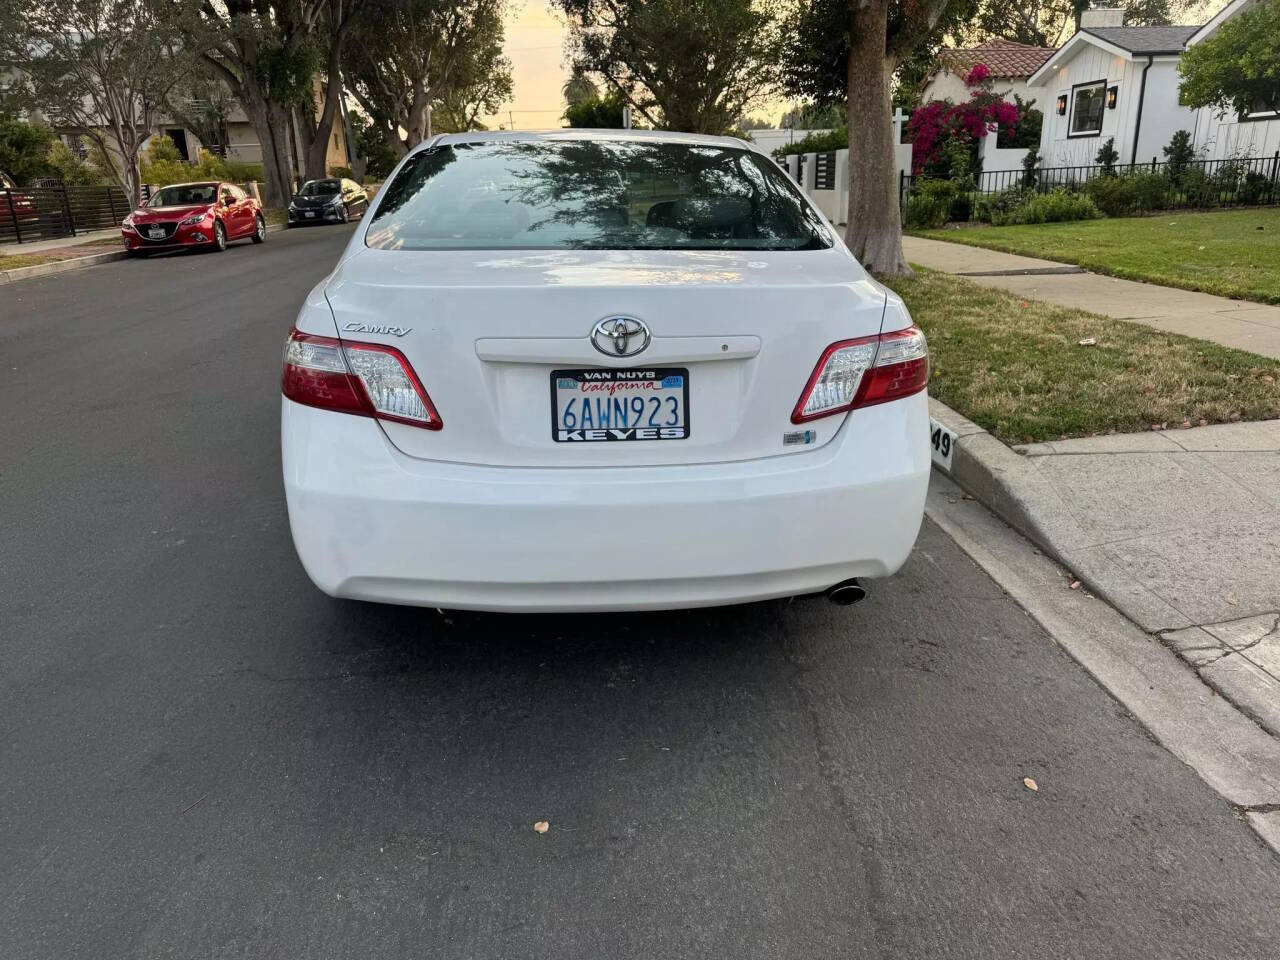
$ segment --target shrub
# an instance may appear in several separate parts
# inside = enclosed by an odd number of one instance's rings
[[[1090,197],[1059,188],[1049,193],[1034,195],[998,218],[993,217],[993,223],[997,225],[1031,224],[1099,218],[1103,215]]]
[[[941,227],[946,223],[959,192],[954,182],[947,180],[924,179],[913,189],[907,198],[904,214],[904,223],[909,229],[931,229]]]
[[[1252,170],[1247,172],[1238,192],[1237,198],[1240,203],[1247,204],[1254,204],[1268,201],[1271,197],[1273,189],[1271,182],[1267,176]]]
[[[329,176],[339,178],[354,179],[354,174],[352,170],[349,166],[340,165],[336,165],[329,168]]]
[[[62,140],[53,140],[49,150],[47,163],[54,177],[68,185],[94,185],[108,182],[103,171],[93,164],[80,159]]]
[[[773,151],[774,158],[780,158],[792,154],[815,153],[824,153],[848,148],[848,132],[846,127],[842,126],[829,131],[812,133],[790,144],[785,145]]]
[[[1115,177],[1115,164],[1119,158],[1119,154],[1115,147],[1114,137],[1111,137],[1102,145],[1095,156],[1095,163],[1101,167],[1101,175],[1105,177]]]
[[[1161,174],[1142,173],[1120,176],[1101,176],[1092,178],[1085,183],[1084,190],[1087,195],[1106,216],[1117,217],[1167,208],[1169,204],[1169,180]]]
[[[1014,187],[996,194],[980,196],[976,205],[976,219],[982,222],[992,223],[1007,216],[1011,211],[1022,205],[1035,196],[1034,190],[1023,187]]]
[[[1175,183],[1179,182],[1183,174],[1195,159],[1194,149],[1192,145],[1190,131],[1180,130],[1174,133],[1168,145],[1161,149],[1167,161],[1167,173]]]
[[[1027,188],[1033,188],[1037,185],[1039,178],[1038,168],[1040,160],[1037,146],[1031,146],[1022,162],[1024,172],[1022,176],[1022,185]]]
[[[228,159],[221,162],[223,169],[222,178],[238,183],[243,183],[251,181],[263,181],[265,177],[264,169],[262,163],[255,163]]]

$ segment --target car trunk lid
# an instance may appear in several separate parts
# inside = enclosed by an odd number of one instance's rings
[[[845,418],[837,415],[796,427],[790,412],[824,348],[834,341],[880,333],[886,295],[841,248],[799,251],[647,250],[606,251],[456,250],[411,251],[364,249],[343,262],[325,289],[341,338],[392,345],[406,355],[441,414],[444,429],[430,432],[394,422],[380,424],[394,445],[409,456],[475,464],[521,466],[649,465],[736,461],[813,449],[829,441]],[[599,443],[557,441],[552,421],[556,379],[577,370],[682,373],[687,392],[688,437]],[[598,322],[615,317],[635,318],[646,326],[652,338],[639,354],[621,359],[601,353],[590,336]]]

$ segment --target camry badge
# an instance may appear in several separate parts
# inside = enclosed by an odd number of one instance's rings
[[[347,322],[342,329],[346,332],[389,335],[401,337],[412,331],[412,327],[405,327],[369,324],[357,322]]]
[[[593,329],[591,337],[594,348],[606,356],[625,357],[636,355],[646,349],[652,339],[647,325],[635,318],[618,316],[607,318],[597,323]]]

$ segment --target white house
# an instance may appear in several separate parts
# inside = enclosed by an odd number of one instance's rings
[[[1101,144],[1113,136],[1120,163],[1141,163],[1163,159],[1162,149],[1178,129],[1191,132],[1196,150],[1210,159],[1269,156],[1280,147],[1280,117],[1274,111],[1245,118],[1223,116],[1213,109],[1192,110],[1179,102],[1178,62],[1186,47],[1210,35],[1220,24],[1259,0],[1235,0],[1205,25],[1138,27],[1122,25],[1122,10],[1092,9],[1083,12],[1080,30],[1029,78],[1029,84],[1043,89],[1044,115],[1040,152],[1043,167],[1091,165]]]
[[[1212,159],[1246,156],[1258,157],[1273,156],[1280,150],[1280,111],[1275,104],[1260,106],[1243,117],[1236,116],[1233,111],[1224,112],[1213,108],[1203,108],[1196,111],[1194,125],[1191,129],[1197,146],[1204,145],[1208,156]],[[1187,41],[1187,48],[1213,35],[1222,24],[1253,6],[1258,0],[1233,0]]]

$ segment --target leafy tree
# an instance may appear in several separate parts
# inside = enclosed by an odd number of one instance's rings
[[[1040,47],[1058,47],[1077,29],[1080,15],[1091,4],[1086,0],[983,0],[965,34],[970,39],[1001,38]],[[1173,23],[1195,5],[1193,0],[1128,0],[1120,3],[1108,2],[1106,6],[1118,6],[1124,10],[1126,25],[1165,25]]]
[[[777,23],[766,6],[755,0],[554,0],[568,16],[570,57],[576,70],[601,77],[653,127],[715,134],[730,129],[752,103],[773,88],[779,60]]]
[[[570,128],[618,129],[624,126],[623,112],[626,105],[620,93],[614,92],[601,97],[592,97],[569,106],[564,115]]]
[[[400,156],[421,142],[426,137],[429,108],[465,90],[475,91],[486,74],[495,71],[509,73],[509,65],[501,55],[506,0],[391,0],[362,18],[344,52],[343,71],[349,90],[380,132],[387,146]],[[470,102],[483,104],[492,94],[483,94]]]
[[[69,185],[95,185],[104,183],[108,178],[99,164],[85,161],[78,156],[61,140],[55,140],[51,143],[47,158],[48,174]]]
[[[39,110],[54,128],[76,131],[112,159],[111,171],[129,197],[139,197],[139,154],[167,96],[184,72],[178,33],[159,0],[43,0],[37,4],[19,0],[0,0],[0,22],[9,26],[0,32],[0,60],[17,69],[30,106]]]
[[[432,114],[432,128],[438,132],[459,132],[484,128],[477,118],[496,113],[504,102],[510,101],[513,92],[512,63],[503,53],[504,33],[499,20],[496,29],[478,32],[464,48],[448,82],[444,86]]]
[[[311,104],[312,83],[324,56],[315,42],[314,31],[325,10],[328,0],[199,0],[200,22],[189,30],[186,42],[200,51],[204,62],[230,89],[246,113],[259,139],[264,169],[264,198],[267,206],[283,206],[293,192],[290,135],[292,111],[300,104]]]
[[[1017,116],[1016,125],[1012,128],[1002,124],[998,133],[997,147],[1004,148],[1027,149],[1038,148],[1040,142],[1043,120],[1042,112],[1035,108],[1036,99],[1024,101],[1016,92],[1014,97]]]
[[[1222,110],[1233,109],[1240,117],[1256,111],[1280,109],[1280,0],[1262,0],[1256,5],[1224,23],[1208,38],[1190,47],[1180,58],[1179,71],[1182,77],[1181,99],[1189,107],[1216,107]]]
[[[52,131],[43,125],[25,121],[13,114],[0,114],[0,170],[12,177],[20,185],[25,185],[35,178],[48,175],[50,171],[49,156],[52,144],[56,142]]]
[[[584,73],[579,69],[575,68],[562,88],[562,93],[567,104],[571,107],[576,105],[587,99],[598,98],[600,92],[596,84]]]
[[[821,105],[809,104],[796,107],[784,113],[779,123],[780,128],[810,130],[832,129],[842,126],[846,121],[845,111],[838,104],[829,103]]]
[[[893,76],[917,52],[958,31],[974,15],[975,0],[811,0],[799,8],[787,26],[786,84],[791,93],[819,103],[844,102],[847,108],[850,186],[846,243],[867,269],[889,276],[911,273],[902,252],[892,106]]]
[[[353,144],[357,155],[364,163],[364,168],[358,173],[381,179],[390,174],[398,159],[397,152],[388,144],[386,139],[373,121],[363,114],[351,113],[350,118]]]
[[[1102,144],[1095,156],[1095,163],[1099,165],[1103,176],[1115,176],[1115,165],[1119,158],[1119,154],[1115,147],[1114,137],[1110,137]]]

